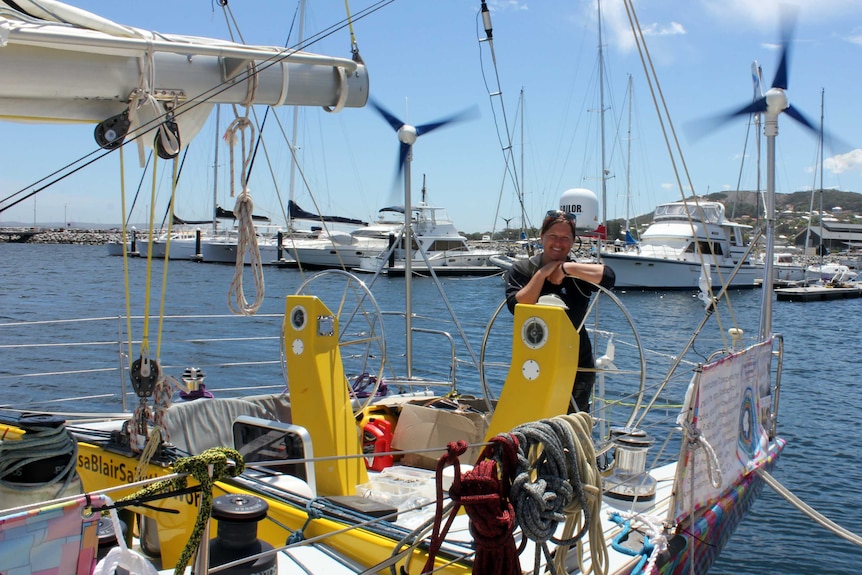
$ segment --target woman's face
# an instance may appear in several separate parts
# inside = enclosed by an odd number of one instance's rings
[[[574,241],[572,227],[567,221],[561,221],[551,225],[541,237],[546,261],[561,261],[565,260],[571,249]]]

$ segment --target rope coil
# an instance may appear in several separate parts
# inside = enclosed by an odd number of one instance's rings
[[[117,503],[137,499],[159,493],[186,489],[188,485],[188,476],[192,477],[200,483],[201,499],[197,517],[188,542],[180,556],[174,571],[175,575],[182,575],[194,552],[200,545],[205,526],[211,515],[213,500],[213,487],[215,482],[239,476],[244,470],[245,465],[241,454],[233,449],[222,447],[208,449],[199,455],[178,459],[174,465],[174,471],[182,476],[175,478],[157,482],[143,488],[131,495],[119,499]]]
[[[228,292],[228,305],[233,313],[239,315],[254,315],[263,303],[265,287],[256,229],[253,220],[253,201],[247,186],[248,171],[251,163],[251,156],[246,139],[246,129],[252,139],[254,134],[254,127],[248,116],[248,109],[245,116],[237,115],[226,130],[224,137],[230,148],[230,165],[231,197],[235,197],[235,151],[238,133],[241,146],[241,159],[240,182],[242,190],[237,196],[234,212],[237,219],[238,235],[235,273]],[[255,299],[251,304],[246,300],[243,288],[243,273],[246,253],[248,253],[255,283]]]
[[[604,543],[601,522],[597,520],[601,507],[601,478],[592,441],[592,418],[588,413],[580,412],[522,425],[511,432],[519,441],[517,474],[512,484],[512,499],[519,525],[527,538],[536,542],[535,568],[540,568],[542,554],[551,573],[563,571],[569,549],[574,545],[582,574],[608,572],[608,553]],[[589,535],[591,565],[585,568],[583,541],[585,535]],[[551,555],[548,542],[557,544],[555,556]],[[560,538],[555,535],[560,523],[564,523]]]
[[[517,461],[516,455],[517,441],[512,435],[498,435],[490,440],[491,445],[486,446],[473,469],[461,475],[459,457],[466,452],[467,443],[463,441],[448,443],[447,453],[438,460],[436,478],[437,498],[428,557],[422,572],[429,573],[433,571],[436,556],[460,507],[464,507],[470,519],[470,531],[474,539],[476,550],[473,566],[473,575],[519,575],[520,569],[513,534],[516,525],[514,509],[509,499],[512,479]],[[443,525],[443,469],[448,465],[453,465],[455,473],[449,494],[453,504],[445,525]]]
[[[58,489],[58,494],[63,493],[77,475],[76,470],[78,448],[75,439],[64,425],[54,426],[36,426],[29,422],[26,432],[17,441],[0,441],[0,485],[22,491],[31,491],[63,482]],[[23,484],[13,480],[21,469],[30,464],[61,456],[68,456],[68,461],[62,470],[54,473],[52,478],[45,482]]]

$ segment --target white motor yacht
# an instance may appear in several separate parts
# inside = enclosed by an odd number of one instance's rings
[[[411,231],[412,238],[410,254],[412,271],[420,274],[429,272],[429,267],[433,267],[436,274],[444,275],[492,275],[500,272],[499,268],[489,259],[502,254],[501,250],[476,248],[469,245],[466,238],[459,233],[444,208],[432,206],[423,202],[412,207]],[[402,235],[391,247],[374,256],[360,258],[359,271],[384,273],[390,275],[404,275],[406,255],[403,246]],[[403,213],[403,207],[390,207],[380,211],[399,211]]]
[[[725,220],[725,206],[719,202],[689,200],[658,205],[655,211],[654,221],[643,233],[638,244],[616,251],[614,247],[601,251],[601,258],[616,272],[616,287],[655,289],[698,289],[705,264],[709,265],[712,286],[716,287],[728,283],[735,288],[753,288],[763,277],[763,267],[745,260],[733,278],[731,273],[748,249],[743,233],[752,227]]]

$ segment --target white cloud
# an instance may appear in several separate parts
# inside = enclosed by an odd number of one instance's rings
[[[855,44],[862,45],[862,31],[854,30],[852,34],[845,37],[848,42]]]
[[[506,10],[511,11],[523,11],[529,9],[526,2],[519,0],[488,0],[487,3],[491,11],[502,11]]]
[[[609,42],[622,51],[627,52],[636,48],[627,12],[622,2],[602,3],[602,16],[605,28],[608,32]],[[656,22],[645,24],[641,23],[641,29],[645,37],[678,36],[688,34],[682,22],[672,21],[667,23]],[[595,19],[595,4],[585,3],[585,10],[591,10],[590,18]]]
[[[824,160],[823,167],[833,173],[838,174],[845,172],[862,172],[862,149],[856,149],[844,154],[840,154]]]
[[[758,27],[774,28],[781,18],[782,12],[787,8],[796,9],[799,20],[817,20],[824,21],[855,13],[860,14],[860,2],[856,0],[795,0],[791,5],[785,0],[758,0],[754,2],[750,0],[701,0],[705,9],[721,20],[748,24]]]
[[[684,35],[687,33],[684,26],[680,23],[676,22],[671,22],[667,24],[652,23],[642,27],[644,35],[649,37]]]

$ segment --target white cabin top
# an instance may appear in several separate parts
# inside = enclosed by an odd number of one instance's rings
[[[745,228],[751,228],[751,226],[725,220],[725,207],[722,203],[714,201],[690,201],[686,202],[674,202],[660,205],[655,208],[654,222],[665,221],[687,221],[691,219],[692,221],[721,226]]]

